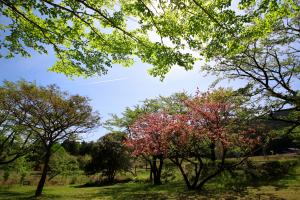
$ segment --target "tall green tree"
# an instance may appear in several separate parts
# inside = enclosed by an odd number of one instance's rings
[[[35,195],[40,196],[42,192],[46,179],[53,146],[58,143],[75,135],[82,134],[89,132],[99,124],[99,117],[98,113],[94,112],[89,104],[89,98],[76,95],[71,95],[66,92],[61,91],[56,85],[51,85],[44,87],[38,86],[34,83],[24,81],[20,81],[16,83],[5,81],[1,89],[9,91],[10,96],[7,96],[6,100],[14,102],[15,107],[10,108],[15,118],[17,118],[21,121],[21,125],[27,128],[32,134],[35,140],[39,141],[42,145],[44,153],[42,175],[37,187]]]

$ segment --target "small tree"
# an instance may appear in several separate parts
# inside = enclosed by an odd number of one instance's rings
[[[48,179],[49,181],[59,175],[61,175],[65,177],[72,175],[75,175],[79,173],[79,165],[77,161],[75,156],[70,155],[66,152],[64,148],[63,148],[58,144],[53,148],[54,152],[53,151],[52,156],[49,162],[49,177]]]
[[[42,174],[36,191],[35,196],[40,196],[42,193],[43,187],[45,183],[49,165],[50,158],[52,153],[51,148],[57,143],[77,134],[87,133],[97,126],[99,122],[99,118],[98,114],[92,111],[92,108],[89,104],[89,99],[78,95],[70,95],[66,92],[60,91],[59,87],[55,85],[50,85],[46,87],[37,86],[35,83],[20,81],[16,83],[10,82],[5,82],[3,88],[11,92],[9,94],[6,99],[8,101],[12,101],[15,106],[11,108],[11,112],[15,118],[19,119],[21,125],[30,131],[35,139],[41,142],[44,150],[44,157]]]
[[[149,163],[154,177],[153,181],[154,185],[161,184],[161,173],[163,164],[163,160],[166,158],[167,154],[168,147],[162,131],[167,126],[169,121],[168,114],[161,112],[156,112],[158,113],[153,113],[146,115],[142,117],[133,124],[130,129],[131,130],[131,134],[126,142],[128,146],[132,148],[134,156],[143,156]],[[157,159],[159,163],[157,164]]]
[[[13,162],[10,162],[4,165],[1,165],[0,169],[4,170],[4,174],[3,175],[4,181],[7,181],[9,178],[10,174],[16,172],[19,178],[19,183],[22,185],[26,177],[32,170],[32,162],[25,156],[21,156],[23,157],[20,157]]]
[[[100,138],[96,144],[95,144],[91,155],[93,160],[88,164],[87,171],[92,172],[90,173],[102,172],[103,175],[107,177],[108,183],[113,183],[115,178],[116,173],[119,171],[127,171],[131,168],[130,155],[127,148],[123,143],[126,137],[125,133],[119,132],[114,132],[106,135]]]

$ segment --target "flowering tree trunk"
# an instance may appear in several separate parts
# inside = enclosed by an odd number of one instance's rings
[[[161,156],[153,156],[152,159],[151,167],[151,171],[153,175],[153,183],[154,185],[158,185],[162,184],[161,179],[161,175],[163,163],[163,156],[159,155]],[[158,164],[157,166],[157,159],[159,163]]]
[[[225,162],[226,154],[226,150],[223,150],[223,154],[221,160],[221,162],[217,168],[216,171],[211,174],[210,174],[202,179],[201,181],[200,179],[200,183],[196,186],[196,190],[197,189],[201,190],[206,182],[207,182],[218,175],[225,170]]]
[[[161,175],[163,164],[164,159],[162,155],[158,155],[160,156],[152,156],[151,158],[147,158],[146,161],[149,162],[150,166],[150,171],[149,178],[151,182],[153,182],[154,185],[158,185],[162,184],[161,179]]]
[[[205,166],[205,165],[200,155],[195,155],[194,158],[175,156],[169,159],[177,166],[180,171],[183,178],[188,189],[194,190],[195,189],[201,190],[202,189],[204,184],[213,178],[218,175],[223,171],[225,170],[225,166],[226,150],[224,150],[222,156],[220,164],[217,164],[216,160],[212,161],[214,166],[215,166],[215,170],[207,175],[202,177],[201,174],[206,171],[204,170],[209,167],[211,166]],[[193,170],[184,170],[184,162],[186,162],[193,165]]]

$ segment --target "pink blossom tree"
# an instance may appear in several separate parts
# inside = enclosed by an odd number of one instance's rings
[[[182,115],[175,115],[172,122],[167,124],[169,126],[164,128],[165,139],[169,142],[168,157],[179,169],[183,177],[186,184],[189,189],[201,189],[205,183],[213,178],[229,167],[225,162],[226,154],[229,149],[237,146],[244,150],[251,151],[253,146],[259,142],[259,137],[256,137],[255,130],[238,123],[239,119],[236,114],[239,105],[234,103],[233,99],[228,98],[228,91],[220,89],[213,92],[201,93],[197,93],[195,97],[185,101],[188,110],[186,114]],[[216,149],[219,153],[218,160],[216,156]]]
[[[198,93],[194,96],[184,101],[186,107],[185,112],[179,113],[173,113],[159,112],[148,114],[138,119],[130,128],[131,132],[127,141],[127,145],[133,148],[133,155],[146,157],[150,163],[154,176],[154,184],[161,184],[160,177],[164,158],[169,158],[179,169],[188,188],[191,189],[201,189],[205,183],[229,168],[237,166],[235,165],[230,166],[224,162],[228,151],[233,148],[238,148],[246,152],[251,152],[254,146],[259,143],[259,137],[257,137],[256,131],[245,124],[238,116],[242,109],[240,100],[233,97],[230,90],[219,89],[212,92]],[[159,160],[159,165],[157,166],[156,160]]]
[[[165,139],[163,132],[164,128],[168,125],[169,120],[169,116],[165,113],[161,112],[151,113],[144,116],[137,120],[130,128],[130,135],[126,143],[130,147],[133,149],[132,155],[137,156],[143,156],[150,164],[151,168],[151,172],[154,176],[153,183],[156,185],[161,183],[161,174],[163,162],[167,155],[168,145],[167,141]]]

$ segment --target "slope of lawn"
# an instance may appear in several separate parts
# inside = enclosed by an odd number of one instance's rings
[[[240,190],[226,189],[218,187],[218,182],[216,180],[208,184],[206,188],[201,192],[187,191],[184,188],[184,183],[181,181],[176,179],[175,181],[158,186],[153,186],[148,183],[131,182],[127,183],[122,183],[110,186],[94,187],[81,187],[77,185],[63,186],[49,186],[45,187],[44,194],[40,199],[95,199],[106,200],[131,199],[135,200],[150,199],[156,200],[165,199],[234,199],[278,199],[298,200],[300,196],[300,163],[281,179],[250,186]],[[33,199],[33,195],[35,190],[35,186],[22,186],[15,185],[11,186],[0,186],[0,199],[6,200],[23,199]],[[260,157],[253,160],[260,162]]]

